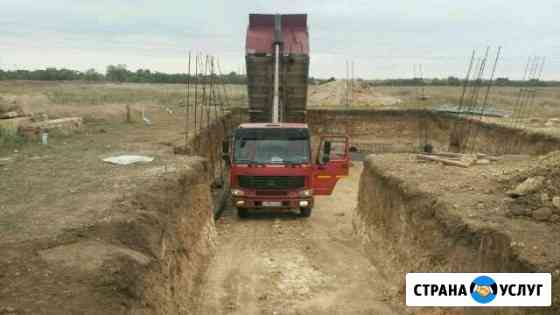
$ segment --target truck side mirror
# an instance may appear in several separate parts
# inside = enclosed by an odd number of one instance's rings
[[[325,141],[324,144],[322,158],[321,160],[322,164],[325,164],[329,162],[330,160],[330,156],[332,148],[331,143],[330,141]]]
[[[222,159],[223,159],[225,163],[229,165],[230,160],[229,151],[229,142],[228,140],[224,140],[222,143]]]

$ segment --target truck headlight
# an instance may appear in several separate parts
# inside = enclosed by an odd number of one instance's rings
[[[313,190],[311,189],[305,189],[307,190],[303,190],[299,192],[300,197],[312,197],[313,195]]]
[[[246,193],[242,190],[238,189],[232,189],[231,192],[232,196],[244,196],[245,194]]]

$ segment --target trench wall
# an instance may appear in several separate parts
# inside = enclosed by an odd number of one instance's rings
[[[115,272],[108,279],[118,290],[125,293],[129,314],[195,314],[201,293],[200,286],[209,262],[213,255],[216,235],[214,221],[214,211],[222,200],[220,185],[215,185],[223,179],[226,173],[221,156],[221,144],[237,121],[245,117],[235,112],[226,115],[223,119],[215,121],[189,137],[187,146],[179,144],[175,146],[178,162],[177,170],[157,176],[139,186],[138,192],[115,205],[115,213],[111,222],[104,225],[102,234],[109,238],[111,242],[123,245],[151,258],[150,264],[140,265],[129,260],[111,267]]]
[[[375,165],[373,158],[366,158],[360,181],[359,201],[353,220],[355,232],[363,243],[365,253],[386,275],[390,281],[396,281],[402,289],[399,303],[404,303],[405,273],[413,272],[544,272],[537,267],[519,258],[508,235],[498,229],[470,225],[450,210],[453,205],[445,204],[435,196],[421,191],[399,178],[394,177]],[[521,154],[539,155],[560,149],[560,139],[549,136],[439,113],[413,110],[351,111],[311,110],[307,112],[307,121],[314,135],[334,133],[344,133],[350,136],[352,144],[361,151],[372,153],[401,152],[413,152],[418,149],[422,136],[426,137],[436,150],[447,151],[452,149],[453,133],[458,130],[469,130],[472,135],[469,142],[463,143],[459,151],[474,151],[492,154]],[[560,308],[557,294],[560,290],[560,282],[555,278],[553,285],[553,309],[532,308],[466,309],[419,308],[410,310],[412,314],[460,315],[464,314],[521,315],[535,314],[544,315],[560,314]],[[427,135],[421,135],[420,130],[428,130]]]
[[[454,130],[466,130],[471,135],[460,151],[476,151],[491,154],[506,154],[519,153],[539,155],[560,149],[560,139],[547,135],[474,120],[461,118],[452,115],[420,110],[350,110],[346,111],[334,110],[307,110],[307,121],[314,134],[345,133],[351,137],[354,146],[364,151],[372,153],[395,152],[412,152],[417,149],[422,138],[427,138],[436,150],[450,151],[450,139]]]
[[[103,286],[109,287],[122,298],[122,304],[126,306],[128,314],[192,314],[193,305],[197,305],[199,284],[213,252],[216,235],[212,210],[213,202],[208,176],[200,176],[209,173],[208,162],[199,158],[192,158],[184,161],[182,169],[155,177],[142,185],[135,194],[116,202],[109,222],[103,223],[97,227],[97,237],[107,242],[135,252],[150,259],[141,263],[127,256],[118,257],[105,263]]]
[[[366,253],[370,259],[403,288],[401,292],[404,296],[405,274],[410,272],[543,272],[539,268],[519,259],[512,247],[510,237],[499,230],[486,227],[473,227],[449,210],[453,205],[444,203],[435,196],[421,191],[399,178],[389,175],[381,168],[376,166],[373,159],[369,157],[365,161],[360,183],[359,198],[353,222],[356,233],[362,241]],[[521,315],[535,314],[544,315],[560,314],[560,307],[557,299],[552,309],[512,308],[499,308],[481,309],[477,308],[455,309],[410,309],[413,314],[439,314],[460,315],[464,314]],[[556,279],[553,285],[553,295],[560,290],[560,284]]]

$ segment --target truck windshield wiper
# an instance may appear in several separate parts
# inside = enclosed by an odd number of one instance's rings
[[[308,162],[308,160],[287,160],[289,161],[284,161],[284,163],[292,165],[299,164],[309,163]]]
[[[246,159],[238,159],[233,161],[235,162],[233,163],[240,164],[255,164],[260,165],[265,163],[257,161]]]

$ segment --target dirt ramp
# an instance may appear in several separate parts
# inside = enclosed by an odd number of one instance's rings
[[[374,264],[379,266],[389,277],[400,282],[404,292],[404,281],[406,272],[551,272],[553,276],[553,309],[547,309],[410,309],[415,314],[556,314],[560,313],[558,294],[560,287],[558,279],[558,236],[560,231],[557,225],[507,217],[503,201],[505,194],[490,174],[520,167],[519,162],[501,162],[499,166],[486,166],[476,169],[462,169],[434,164],[421,164],[412,159],[410,155],[368,156],[360,181],[359,201],[353,222],[355,230],[362,241],[366,252]]]

